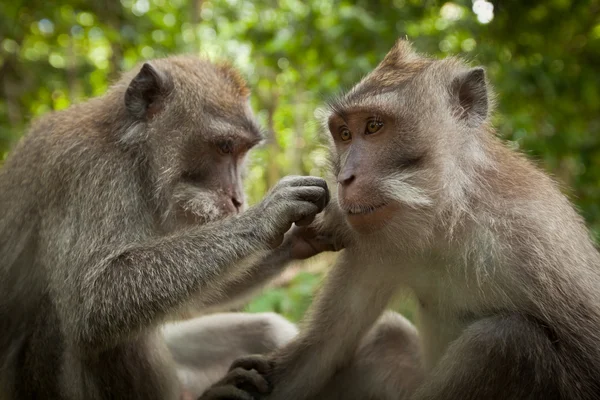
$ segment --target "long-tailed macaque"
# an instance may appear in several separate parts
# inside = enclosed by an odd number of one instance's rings
[[[38,121],[10,154],[0,173],[0,399],[178,399],[182,392],[160,325],[191,304],[196,308],[214,306],[244,294],[280,271],[291,258],[304,258],[324,249],[299,228],[288,232],[292,223],[307,224],[326,206],[329,196],[325,180],[313,177],[288,177],[281,180],[258,205],[245,211],[241,179],[247,152],[261,140],[261,132],[250,109],[246,84],[232,67],[184,56],[151,61],[121,78],[106,95],[49,115]],[[261,338],[263,348],[274,347],[289,339],[272,330],[285,324],[260,316],[219,326],[220,336],[244,341]],[[166,327],[167,341],[180,366],[186,363],[177,352],[176,327]],[[194,348],[188,339],[186,348],[201,367],[201,358],[215,351],[211,348]],[[260,352],[260,346],[238,348]]]
[[[425,375],[411,393],[384,392],[377,396],[363,395],[364,399],[457,400],[548,399],[592,400],[600,398],[600,257],[581,218],[550,177],[496,137],[490,123],[491,97],[483,68],[470,68],[455,58],[436,60],[419,55],[404,41],[399,41],[375,70],[331,106],[327,122],[338,189],[337,209],[342,216],[331,221],[347,239],[346,247],[323,287],[298,338],[266,358],[244,358],[233,364],[232,374],[241,368],[254,371],[253,382],[234,383],[242,393],[271,400],[329,399],[337,396],[318,395],[336,372],[352,364],[356,347],[397,291],[410,291],[417,298],[419,331]],[[379,368],[402,381],[406,376],[392,370],[383,358]],[[226,379],[207,394],[233,386]],[[357,379],[356,388],[371,382]]]

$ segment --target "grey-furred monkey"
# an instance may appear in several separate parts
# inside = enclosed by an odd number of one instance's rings
[[[103,96],[41,118],[18,144],[0,171],[0,399],[178,399],[182,391],[160,325],[191,305],[197,309],[222,304],[247,293],[280,271],[289,259],[307,257],[327,248],[327,243],[291,223],[307,224],[326,206],[329,196],[325,180],[312,177],[288,177],[281,180],[258,205],[245,211],[241,178],[246,154],[262,137],[249,106],[246,83],[231,67],[190,57],[181,56],[151,61],[124,76]],[[268,336],[271,329],[290,326],[264,314],[251,321],[242,319],[220,328],[232,337],[243,337],[255,326],[265,334],[263,347],[272,349],[289,339],[285,333]],[[176,352],[176,327],[165,327],[168,345]],[[196,356],[208,355],[215,349],[199,348]],[[257,331],[244,340],[255,340],[261,333]],[[186,341],[190,352],[195,342]],[[261,351],[258,346],[247,351]]]
[[[318,394],[328,385],[336,371],[350,366],[357,346],[396,292],[409,291],[416,297],[424,377],[411,393],[389,392],[365,399],[459,400],[542,399],[592,400],[600,398],[600,257],[581,218],[551,178],[495,136],[489,121],[490,93],[483,68],[470,68],[455,58],[436,60],[419,55],[404,41],[399,41],[375,70],[330,107],[327,123],[331,136],[333,172],[338,182],[337,217],[330,220],[348,240],[297,339],[267,357],[243,358],[233,364],[232,371],[254,368],[253,381],[235,385],[234,389],[224,381],[206,393],[231,390],[221,398],[240,399],[245,394],[271,400],[327,399],[339,397]],[[382,361],[378,368],[391,374],[388,366]],[[406,376],[397,372],[395,378],[401,382]],[[270,385],[261,391],[264,382]]]

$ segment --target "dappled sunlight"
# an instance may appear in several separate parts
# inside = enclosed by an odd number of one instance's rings
[[[16,1],[0,5],[0,161],[34,118],[105,93],[121,72],[130,69],[143,60],[179,53],[190,53],[231,62],[250,83],[252,105],[266,133],[264,145],[251,154],[246,183],[249,204],[255,204],[278,179],[289,174],[325,175],[328,167],[324,136],[316,110],[328,100],[354,84],[374,68],[398,37],[409,37],[418,51],[441,57],[459,55],[486,68],[488,77],[497,90],[498,115],[493,118],[500,135],[509,140],[512,146],[528,153],[565,185],[595,234],[600,232],[600,83],[597,68],[600,58],[600,28],[597,2],[568,0],[530,5],[525,2],[466,0],[430,3],[411,0],[378,1],[282,0],[277,2],[230,0],[123,0],[119,2],[58,0],[53,2]],[[291,268],[288,277],[275,283],[281,287],[267,293],[271,300],[257,299],[250,309],[277,308],[292,319],[300,318],[321,275],[336,255],[324,255],[299,268]]]

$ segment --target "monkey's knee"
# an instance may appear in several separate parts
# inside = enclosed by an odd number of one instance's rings
[[[246,350],[246,354],[263,354],[271,352],[285,345],[297,336],[298,332],[297,326],[280,315],[272,312],[263,312],[265,313],[245,314],[248,319],[248,323],[240,322],[240,327],[244,329],[251,339]]]
[[[207,388],[223,377],[234,360],[246,355],[268,353],[286,344],[296,336],[298,331],[295,325],[276,313],[221,313],[195,318],[190,320],[168,324],[163,327],[163,332],[166,342],[175,362],[179,378],[184,388],[192,394],[198,396]]]
[[[236,352],[242,355],[269,352],[287,343],[297,335],[298,331],[297,327],[280,315],[269,312],[263,313],[221,313],[204,316],[180,322],[166,324],[163,328],[163,334],[168,345],[176,359],[201,355],[205,357],[216,351]]]
[[[357,353],[357,362],[363,359],[372,359],[372,356],[384,356],[387,354],[406,354],[413,361],[420,363],[420,341],[416,327],[410,321],[400,314],[392,311],[386,311],[361,341]]]
[[[413,324],[400,314],[389,311],[384,313],[362,340],[350,364],[338,372],[334,378],[327,387],[321,398],[329,400],[336,399],[364,399],[368,398],[385,399],[408,399],[422,381],[424,373],[422,364],[420,342],[417,331]]]

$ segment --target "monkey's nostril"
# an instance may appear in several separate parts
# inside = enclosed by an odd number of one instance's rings
[[[355,180],[355,176],[353,175],[349,175],[351,176],[341,176],[338,180],[338,182],[344,186],[346,186],[350,184]]]
[[[238,199],[239,198],[233,197],[231,199],[232,203],[237,210],[239,211],[243,204],[243,202]]]

